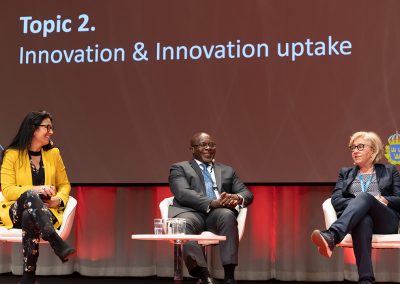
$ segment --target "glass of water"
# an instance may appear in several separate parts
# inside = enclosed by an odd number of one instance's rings
[[[167,234],[177,235],[181,235],[185,234],[186,226],[186,220],[183,218],[170,218],[166,220]]]
[[[154,220],[154,234],[158,235],[159,234],[163,234],[163,223],[164,225],[163,219],[157,218],[155,219]]]

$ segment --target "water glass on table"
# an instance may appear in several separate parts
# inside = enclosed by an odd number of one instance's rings
[[[182,218],[170,218],[166,220],[166,230],[167,234],[177,235],[181,235],[185,234],[186,228],[186,219]]]
[[[163,234],[164,223],[163,219],[159,218],[155,218],[157,219],[154,219],[154,234],[159,235],[159,234]]]

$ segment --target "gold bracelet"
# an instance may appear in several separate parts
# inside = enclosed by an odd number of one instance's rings
[[[59,200],[58,207],[60,207],[61,206],[62,200],[59,196],[58,198]]]

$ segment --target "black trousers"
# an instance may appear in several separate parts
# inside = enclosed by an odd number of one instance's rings
[[[220,256],[222,265],[238,265],[238,254],[239,240],[237,222],[237,213],[227,208],[219,208],[211,210],[208,214],[196,212],[187,212],[179,214],[177,217],[186,219],[186,234],[199,234],[204,231],[209,231],[219,235],[223,235],[227,237],[226,241],[220,242]],[[196,267],[207,267],[207,263],[200,245],[194,241],[183,244],[183,255],[186,266],[189,272]]]
[[[18,199],[10,208],[10,216],[13,223],[13,227],[22,229],[22,239],[24,268],[24,272],[36,272],[36,265],[39,255],[39,242],[41,237],[46,241],[51,234],[56,233],[53,225],[52,214],[44,204],[42,200],[39,198],[38,194],[32,191],[27,191],[21,195]]]
[[[375,281],[372,264],[371,255],[371,248],[372,234],[394,234],[398,232],[399,226],[399,218],[395,211],[381,203],[373,195],[366,193],[362,193],[352,200],[351,200],[341,216],[329,227],[338,233],[340,240],[344,238],[347,233],[351,233],[353,242],[353,248],[358,269],[359,281]]]

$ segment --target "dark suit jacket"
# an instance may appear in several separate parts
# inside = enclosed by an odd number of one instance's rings
[[[169,182],[170,188],[174,196],[174,203],[169,209],[169,217],[174,217],[181,213],[189,211],[194,211],[206,213],[212,200],[207,197],[204,180],[201,170],[194,158],[193,160],[173,164],[170,169]],[[244,199],[244,206],[249,205],[253,200],[253,195],[239,179],[232,167],[222,164],[216,163],[214,164],[215,176],[219,193],[225,192],[233,194],[240,194]]]
[[[398,216],[400,213],[400,176],[398,171],[393,165],[375,164],[374,166],[379,189],[381,193],[388,201],[388,206],[397,212]],[[360,169],[357,167],[343,168],[340,170],[338,179],[334,190],[332,194],[332,204],[336,211],[338,216],[340,216],[352,198],[356,197],[349,192],[350,185],[356,177]]]

